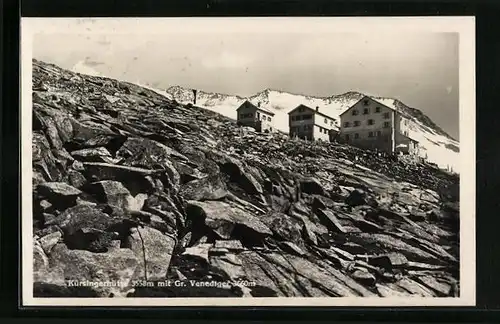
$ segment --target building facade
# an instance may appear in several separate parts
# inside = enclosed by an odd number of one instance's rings
[[[255,128],[256,131],[263,132],[270,132],[274,131],[273,124],[274,113],[266,109],[260,107],[260,102],[257,106],[248,101],[246,101],[237,108],[237,121],[238,125],[249,126]]]
[[[341,124],[340,129],[340,136],[344,142],[360,147],[368,149],[377,149],[382,151],[409,154],[418,154],[419,148],[418,141],[409,137],[409,126],[411,121],[403,115],[395,110],[369,97],[364,97],[340,115]]]
[[[308,140],[317,140],[330,141],[337,129],[335,118],[320,112],[318,107],[314,109],[304,105],[298,105],[296,108],[289,112],[289,131],[290,137],[296,137]]]

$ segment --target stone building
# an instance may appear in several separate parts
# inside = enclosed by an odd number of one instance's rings
[[[331,138],[334,138],[337,130],[336,119],[324,113],[319,111],[319,106],[314,109],[302,104],[301,104],[289,112],[289,131],[290,137],[296,137],[309,140],[319,140],[330,141]]]
[[[274,113],[264,108],[260,107],[260,102],[257,106],[250,102],[247,100],[237,108],[237,121],[238,125],[249,126],[255,128],[256,131],[263,132],[270,132],[274,131],[273,124]]]
[[[342,140],[355,146],[371,149],[377,149],[391,153],[399,153],[419,155],[419,142],[409,136],[409,127],[411,120],[405,115],[393,108],[383,104],[370,97],[365,96],[355,104],[345,111],[340,116],[341,123],[340,130],[340,136]]]

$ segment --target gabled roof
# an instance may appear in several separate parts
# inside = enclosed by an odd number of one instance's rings
[[[300,104],[295,108],[288,112],[289,115],[296,110],[302,107],[310,110],[314,113],[322,116],[328,118],[335,120],[337,119],[329,115],[323,113],[314,109],[303,104]]]
[[[398,111],[395,108],[391,107],[380,102],[373,98],[368,96],[364,96],[350,107],[340,114],[339,117],[341,117],[350,110],[356,105],[360,102],[367,99],[371,100],[382,106],[394,111]]]
[[[275,114],[275,113],[267,109],[260,107],[259,107],[255,105],[251,102],[247,100],[246,100],[236,109],[237,111],[246,106],[247,107],[249,106],[256,109],[271,115],[274,116]]]

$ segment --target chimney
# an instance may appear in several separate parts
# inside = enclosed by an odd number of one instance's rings
[[[193,91],[194,99],[194,100],[193,104],[196,105],[197,90],[195,89],[191,90]]]
[[[319,112],[319,106],[316,106],[316,112]]]
[[[258,106],[260,109],[261,105],[261,102],[258,102]]]

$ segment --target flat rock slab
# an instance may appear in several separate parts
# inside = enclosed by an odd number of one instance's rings
[[[75,198],[83,192],[80,190],[63,182],[44,182],[46,183],[39,184],[37,188],[38,193],[49,199],[55,199],[68,197],[70,198],[74,197]]]
[[[188,256],[203,259],[208,265],[209,261],[209,251],[213,246],[213,244],[209,243],[203,243],[198,245],[186,248],[184,252],[181,254],[184,256]]]
[[[203,202],[195,201],[188,201],[188,217],[200,218],[205,218],[205,224],[214,230],[223,238],[230,239],[232,231],[235,225],[243,225],[257,234],[266,235],[273,235],[270,229],[256,217],[236,207],[234,207],[224,202],[214,201],[207,201]],[[220,229],[225,226],[225,230]]]
[[[217,240],[215,243],[215,247],[218,248],[225,248],[231,251],[231,250],[238,251],[244,250],[244,248],[239,240]]]
[[[328,228],[330,230],[334,232],[347,233],[346,229],[342,226],[340,222],[334,214],[334,213],[329,210],[318,209],[316,212],[322,224]]]

